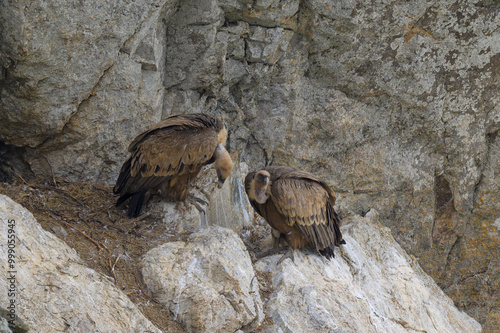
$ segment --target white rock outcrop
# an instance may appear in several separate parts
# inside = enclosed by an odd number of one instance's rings
[[[264,332],[293,332],[392,333],[405,332],[466,333],[481,332],[481,327],[477,322],[466,314],[458,310],[451,301],[428,275],[423,272],[418,263],[404,252],[392,237],[388,228],[382,227],[375,220],[376,213],[372,211],[367,219],[357,216],[350,217],[342,231],[347,244],[336,250],[336,257],[330,261],[308,251],[294,251],[294,260],[286,259],[278,265],[279,255],[264,258],[257,262],[255,267],[258,273],[271,275],[272,286],[263,286],[273,291],[265,304],[265,315],[272,318],[273,324],[265,328]]]
[[[481,333],[481,326],[473,319],[456,308],[453,303],[415,261],[395,242],[388,229],[377,223],[377,213],[371,210],[365,218],[353,215],[346,219],[342,231],[347,244],[336,250],[336,257],[329,261],[308,250],[295,251],[294,260],[288,259],[277,265],[280,255],[269,256],[260,260],[253,266],[246,248],[239,236],[232,230],[215,226],[210,226],[179,241],[166,243],[149,251],[142,260],[142,274],[147,285],[159,302],[165,305],[189,332],[292,332],[395,333],[402,332],[453,333]],[[48,232],[44,231],[29,212],[6,196],[0,194],[0,219],[5,240],[0,243],[0,269],[7,273],[14,269],[15,280],[0,279],[0,288],[8,290],[14,282],[15,298],[0,292],[0,302],[4,305],[15,299],[16,314],[35,332],[160,332],[108,278],[85,266],[74,250]],[[15,233],[15,256],[14,267],[8,267],[8,235]],[[257,276],[261,277],[260,285]]]
[[[29,325],[31,332],[160,332],[139,310],[126,295],[119,291],[109,279],[84,265],[75,251],[52,234],[43,230],[31,213],[5,195],[0,195],[0,220],[3,239],[0,243],[0,268],[4,277],[13,268],[8,266],[7,259],[9,250],[7,240],[9,221],[14,221],[15,245],[14,280],[9,281],[5,278],[0,279],[0,290],[8,291],[11,281],[15,287],[15,297],[9,297],[7,292],[0,292],[0,303],[4,305],[9,304],[11,299],[15,299],[15,313]]]
[[[263,319],[262,302],[259,293],[258,282],[254,272],[250,258],[243,243],[236,233],[229,229],[218,227],[211,227],[207,229],[191,235],[186,242],[182,241],[166,243],[149,251],[144,258],[142,272],[145,282],[154,294],[155,298],[169,308],[175,319],[183,323],[189,332],[234,332],[241,328],[252,329],[258,326]]]

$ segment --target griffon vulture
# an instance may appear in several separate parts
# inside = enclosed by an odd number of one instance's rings
[[[345,243],[339,228],[340,219],[333,207],[336,199],[334,192],[327,184],[310,173],[283,166],[269,166],[258,171],[249,173],[245,179],[245,189],[251,204],[257,213],[263,217],[273,229],[279,232],[279,237],[274,236],[274,249],[278,246],[280,238],[285,238],[292,249],[300,249],[310,243],[319,253],[329,259],[334,257],[334,247]]]
[[[165,119],[150,129],[136,137],[131,143],[128,149],[131,154],[130,158],[123,164],[113,192],[120,196],[115,205],[119,206],[131,196],[128,212],[129,217],[138,216],[144,203],[155,193],[160,192],[164,199],[171,201],[183,201],[187,199],[197,199],[188,194],[191,182],[195,179],[203,166],[214,163],[218,178],[218,187],[221,188],[225,180],[229,177],[233,164],[229,154],[225,148],[227,130],[219,119],[207,114],[198,113],[194,114],[175,115]]]

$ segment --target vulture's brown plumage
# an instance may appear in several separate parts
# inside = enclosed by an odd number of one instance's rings
[[[120,195],[116,205],[118,206],[131,197],[127,214],[131,217],[139,215],[142,206],[153,193],[160,192],[164,198],[170,201],[182,201],[187,198],[191,183],[196,177],[203,166],[213,163],[217,172],[220,188],[231,172],[233,164],[225,146],[227,131],[220,120],[208,114],[197,113],[172,116],[163,120],[152,128],[141,134],[132,141],[128,149],[131,154],[130,158],[123,164],[113,192]]]
[[[325,257],[329,259],[334,257],[334,247],[344,243],[339,227],[339,217],[333,208],[336,198],[334,192],[327,184],[310,173],[283,166],[269,166],[258,171],[249,173],[245,180],[245,189],[251,204],[257,213],[263,217],[273,229],[277,230],[281,235],[275,239],[275,247],[280,237],[284,237],[293,249],[303,248],[306,244],[310,244]]]

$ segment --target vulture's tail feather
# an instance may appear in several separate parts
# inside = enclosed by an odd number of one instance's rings
[[[139,215],[143,205],[146,193],[146,191],[143,191],[132,194],[131,199],[129,203],[128,214],[129,217],[136,217]]]

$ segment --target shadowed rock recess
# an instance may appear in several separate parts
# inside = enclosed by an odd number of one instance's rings
[[[127,155],[127,146],[135,136],[167,115],[190,112],[209,112],[223,118],[229,131],[228,148],[236,163],[235,174],[223,194],[213,194],[227,210],[224,226],[239,230],[249,221],[243,213],[231,212],[236,203],[244,207],[240,176],[265,165],[287,165],[309,171],[324,178],[338,194],[338,210],[363,215],[376,208],[381,220],[404,250],[411,254],[459,308],[477,320],[486,332],[495,332],[500,325],[500,135],[500,5],[491,0],[336,1],[314,0],[251,1],[243,0],[33,1],[0,1],[0,180],[9,180],[29,168],[36,175],[113,184]],[[259,314],[258,307],[240,313],[236,322],[251,328],[249,314]],[[409,331],[422,327],[405,319],[399,323]],[[348,331],[339,321],[328,321],[332,331],[336,325]],[[210,219],[218,217],[211,206]]]

